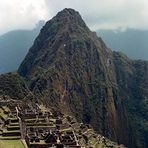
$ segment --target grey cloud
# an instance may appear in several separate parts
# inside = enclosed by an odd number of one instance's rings
[[[8,0],[1,0],[0,3],[0,34],[1,34],[9,30],[15,29],[32,28],[33,28],[36,23],[40,20],[46,20],[46,21],[52,18],[59,11],[65,8],[65,7],[69,8],[73,8],[80,12],[81,15],[88,25],[92,30],[99,29],[110,29],[125,28],[130,27],[128,28],[144,29],[148,29],[148,1],[146,0],[12,0],[14,1]]]
[[[115,29],[120,27],[122,28],[131,27],[141,29],[148,29],[148,20],[146,19],[148,16],[148,11],[147,13],[148,7],[148,1],[146,0],[97,0],[73,0],[75,1],[69,0],[60,1],[58,0],[46,0],[47,5],[48,3],[49,9],[52,9],[54,15],[58,11],[66,7],[74,8],[75,9],[79,11],[82,15],[84,19],[87,23],[92,29],[102,28],[106,28],[110,29],[114,28]]]
[[[8,0],[1,0],[0,3],[0,34],[1,34],[7,31],[15,29],[26,29],[33,28],[38,21],[41,20],[50,18],[49,14],[50,14],[48,10],[49,10],[46,6],[46,4],[44,0],[12,0],[14,1]]]

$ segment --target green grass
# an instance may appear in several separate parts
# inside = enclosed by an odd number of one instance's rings
[[[26,126],[50,126],[50,123],[42,123],[44,122],[40,123],[36,122],[38,123],[26,123]]]
[[[8,131],[6,128],[5,130],[4,128],[3,133],[11,133],[20,132],[20,130],[14,130]]]
[[[10,117],[7,119],[12,120],[17,120],[19,119],[15,117],[13,118],[11,117],[10,119]]]
[[[20,126],[8,126],[7,129],[9,131],[20,130]]]
[[[3,110],[6,112],[10,112],[9,108],[6,106],[2,106]]]
[[[29,129],[29,127],[38,128],[55,128],[55,126],[27,126]]]
[[[17,139],[21,139],[21,136],[0,136],[0,139],[3,140],[12,140],[15,139],[13,140]],[[0,148],[1,148],[1,147],[0,146]]]
[[[64,128],[66,129],[61,129],[60,132],[63,132],[72,131],[72,128]]]
[[[90,142],[92,146],[93,145],[97,142],[97,139],[92,137],[89,139],[89,144]]]
[[[54,122],[56,122],[56,119],[49,119],[49,121]]]
[[[104,147],[104,144],[100,143],[99,142],[96,146],[96,148],[100,148]]]
[[[41,120],[45,120],[45,118],[37,118],[39,119],[34,118],[32,119],[25,119],[25,121],[36,121],[36,120],[40,121]]]
[[[45,122],[45,118],[41,118],[37,119],[35,118],[33,119],[25,119],[25,122],[28,123],[33,123],[37,121],[38,122]]]
[[[1,107],[0,109],[0,115],[2,119],[7,120],[5,119],[9,116],[6,114],[5,114],[3,109]]]
[[[15,123],[10,123],[10,126],[19,126],[19,123],[17,122]]]
[[[25,147],[21,141],[22,140],[0,140],[0,148],[25,148]]]

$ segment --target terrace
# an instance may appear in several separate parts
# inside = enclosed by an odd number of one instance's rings
[[[4,106],[0,107],[0,143],[6,142],[4,141],[9,141],[12,143],[16,143],[20,144],[20,148],[23,148],[26,143],[29,148],[47,148],[52,147],[63,148],[79,148],[83,147],[87,148],[94,147],[99,148],[100,146],[103,147],[111,147],[118,144],[110,142],[107,138],[103,139],[102,136],[95,134],[91,126],[82,123],[78,123],[75,118],[74,118],[70,116],[64,115],[58,111],[47,108],[42,105],[30,104],[25,104],[11,101],[11,102],[8,106]],[[5,104],[4,101],[3,104]]]

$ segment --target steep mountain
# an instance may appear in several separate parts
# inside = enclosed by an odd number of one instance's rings
[[[65,9],[58,13],[54,18],[47,22],[41,30],[39,35],[36,39],[18,70],[18,77],[25,83],[25,87],[32,96],[32,99],[39,103],[42,102],[47,105],[56,107],[65,113],[70,114],[76,117],[78,121],[91,124],[97,132],[113,140],[123,144],[129,147],[148,147],[147,137],[148,133],[147,122],[148,117],[147,113],[148,105],[147,107],[148,97],[148,62],[140,60],[138,61],[130,60],[125,54],[114,52],[106,46],[102,39],[97,37],[95,33],[90,31],[82,19],[78,12],[72,9]],[[6,96],[9,92],[8,89],[3,87]],[[9,85],[5,87],[14,87]],[[11,75],[7,78],[11,78]],[[8,79],[11,85],[10,79]]]
[[[17,30],[11,31],[0,36],[0,69],[0,73],[4,73],[17,70],[22,61],[27,53],[35,38],[38,34],[40,30],[43,25],[43,21],[40,21],[33,30]]]
[[[41,20],[34,30],[17,30],[11,31],[5,34],[0,36],[0,53],[1,51],[0,58],[0,73],[4,73],[12,71],[15,71],[19,66],[22,60],[23,60],[34,40],[35,39],[44,23]],[[127,54],[130,58],[135,59],[143,59],[148,60],[148,44],[147,46],[148,38],[148,32],[147,30],[143,31],[134,29],[127,29],[126,31],[122,32],[122,31],[106,30],[98,30],[97,32],[98,36],[101,36],[107,45],[111,48],[116,51],[121,51]]]
[[[124,30],[126,31],[112,30],[99,30],[98,29],[97,34],[102,37],[106,44],[111,48],[116,51],[120,51],[123,52],[129,56],[130,58],[135,59],[141,59],[148,60],[148,43],[147,45],[148,39],[148,30],[141,30],[129,28],[130,29]]]
[[[95,33],[91,32],[85,24],[79,14],[73,10],[69,9],[65,9],[56,16],[45,25],[41,31],[34,44],[29,51],[29,52],[19,68],[19,74],[30,79],[30,89],[34,92],[35,96],[42,98],[46,103],[55,105],[67,112],[70,112],[75,115],[78,119],[88,123],[91,123],[97,131],[112,139],[124,144],[130,146],[135,144],[133,133],[128,117],[128,114],[125,106],[126,98],[122,97],[118,84],[120,73],[117,73],[116,57],[111,50],[107,48],[102,39],[97,37]],[[129,71],[129,73],[133,66],[132,64]],[[128,81],[126,76],[124,80]],[[126,58],[125,62],[130,59]]]
[[[130,124],[131,123],[134,133],[134,135],[136,139],[136,143],[137,147],[141,148],[142,147],[148,147],[147,138],[148,140],[148,61],[137,60],[133,61],[128,59],[125,55],[120,53],[114,52],[114,63],[116,68],[115,68],[118,87],[120,93],[120,97],[124,99],[125,107],[127,111],[129,119]]]

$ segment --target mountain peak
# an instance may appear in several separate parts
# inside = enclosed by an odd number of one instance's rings
[[[48,22],[46,23],[48,24],[52,23],[50,22],[53,21],[57,24],[61,24],[60,23],[64,25],[65,28],[66,25],[71,26],[79,26],[85,29],[89,29],[88,28],[82,18],[78,11],[75,10],[70,8],[66,8],[62,10],[63,11],[58,12],[56,16],[51,20]]]
[[[60,19],[66,19],[67,17],[67,20],[71,20],[75,19],[76,20],[77,19],[78,21],[78,19],[82,21],[83,21],[81,16],[78,11],[75,10],[70,8],[66,8],[61,11],[57,13],[56,18],[58,19],[62,18]]]
[[[119,142],[127,144],[128,133],[124,132],[127,129],[129,129],[128,125],[119,130],[116,126],[117,122],[121,126],[120,119],[118,122],[118,118],[122,119],[125,114],[122,107],[117,111],[114,101],[113,95],[118,97],[118,94],[116,92],[116,88],[111,84],[116,84],[116,82],[113,59],[111,51],[108,49],[101,39],[96,36],[93,32],[91,32],[79,14],[79,13],[72,9],[65,9],[60,12],[53,18],[49,21],[45,25],[36,39],[33,45],[30,49],[26,57],[18,69],[18,73],[22,76],[29,78],[31,81],[29,87],[30,89],[37,97],[47,99],[48,97],[50,103],[55,105],[64,110],[64,112],[69,112],[75,115],[77,119],[94,125],[96,130],[106,136],[116,140],[116,134],[123,133],[119,138]],[[123,122],[127,122],[126,117]],[[98,105],[96,109],[96,101]]]
[[[69,16],[78,15],[80,16],[79,12],[71,8],[66,8],[61,11],[57,13],[59,14],[56,15],[65,15]]]
[[[60,12],[43,27],[39,35],[30,49],[26,57],[18,69],[18,74],[24,77],[24,79],[20,76],[15,79],[16,75],[13,76],[1,77],[0,90],[0,94],[19,97],[31,99],[33,101],[44,104],[47,106],[53,106],[59,109],[67,115],[74,115],[78,121],[92,125],[96,131],[111,139],[124,144],[130,147],[140,147],[147,148],[148,146],[147,138],[148,132],[146,125],[147,112],[148,78],[148,62],[133,61],[122,55],[108,49],[103,41],[90,31],[79,14],[79,13],[72,9],[65,9]],[[82,128],[78,136],[83,136],[83,126]],[[23,90],[24,91],[29,92],[22,95]],[[27,84],[23,84],[24,80]]]
[[[58,48],[62,46],[65,44],[71,46],[73,46],[75,40],[80,41],[83,43],[83,40],[87,39],[88,41],[91,37],[92,39],[92,33],[86,25],[82,18],[78,12],[72,9],[66,8],[60,12],[54,17],[45,24],[41,30],[40,33],[36,39],[33,46],[30,49],[25,59],[22,63],[19,69],[20,74],[24,76],[28,73],[28,70],[32,69],[33,65],[37,65],[38,62],[37,57],[39,58],[40,57],[44,55],[44,56],[49,57],[47,56],[51,57],[52,56],[48,54],[52,51],[56,56],[57,51],[66,50],[64,49]],[[71,47],[69,47],[69,52],[71,49],[72,48]],[[46,60],[47,63],[49,59],[50,58],[47,58],[47,62]],[[26,64],[26,62],[28,63],[29,61],[29,64]],[[49,62],[47,65],[47,68],[48,66]],[[45,59],[44,58],[44,62],[45,62]],[[76,47],[72,47],[73,48],[75,48]]]

